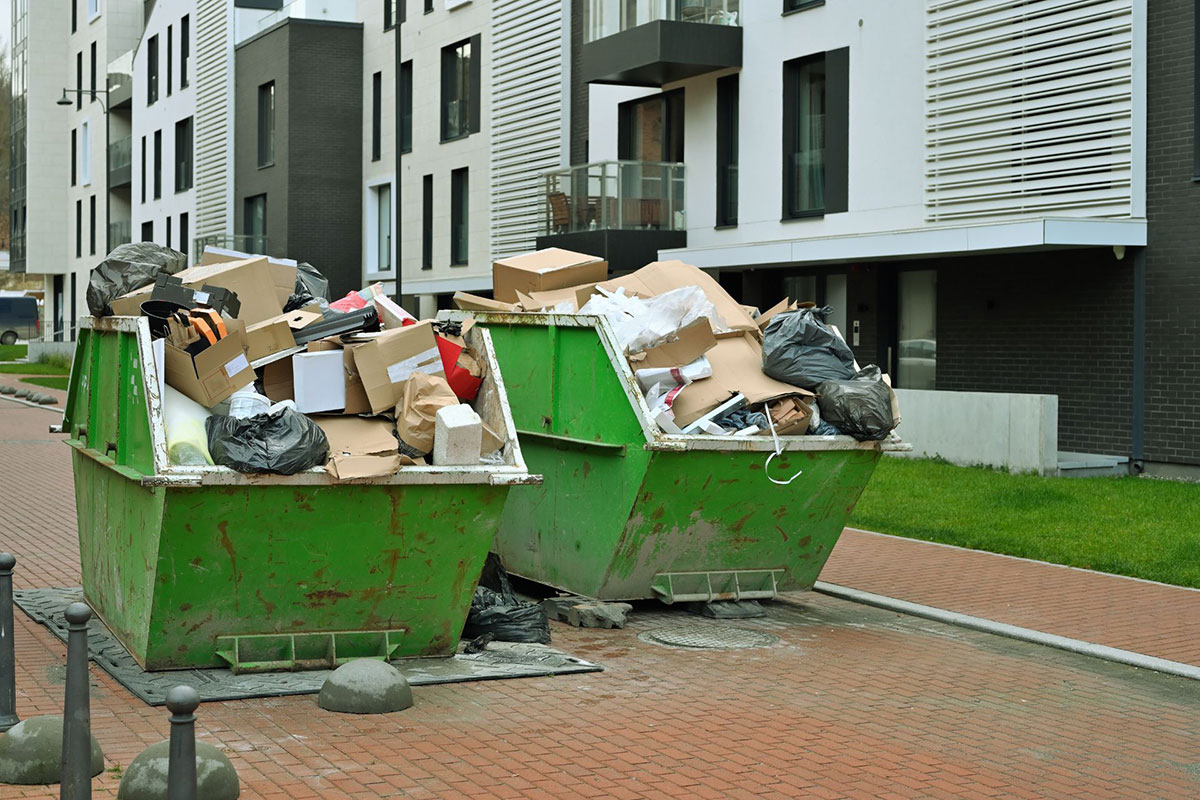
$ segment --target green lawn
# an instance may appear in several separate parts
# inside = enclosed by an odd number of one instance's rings
[[[851,527],[1193,587],[1200,587],[1200,485],[1136,478],[1044,478],[985,469],[958,467],[939,462],[884,457],[851,518]]]
[[[65,376],[50,376],[48,377],[33,377],[23,378],[20,382],[41,387],[66,391],[68,385],[69,377]]]
[[[0,373],[7,374],[48,375],[69,375],[70,368],[58,363],[51,363],[33,362],[18,364],[0,364]]]
[[[0,361],[12,361],[21,358],[27,357],[27,345],[0,345]]]

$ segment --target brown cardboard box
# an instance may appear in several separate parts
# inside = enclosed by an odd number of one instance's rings
[[[165,346],[165,375],[166,383],[207,408],[211,408],[229,397],[237,390],[254,382],[255,375],[238,336],[227,336],[194,356],[168,343]]]
[[[293,331],[298,330],[321,318],[321,314],[315,314],[303,311],[294,311],[245,327],[246,345],[248,357],[252,362],[296,346]]]
[[[294,379],[292,361],[290,357],[267,364],[263,369],[263,378],[264,394],[274,403],[280,402],[284,400],[294,400]]]
[[[205,248],[200,261],[200,266],[205,266],[257,258],[266,258],[268,265],[267,270],[274,286],[276,296],[282,308],[295,290],[297,269],[296,262],[290,259],[279,259],[258,254],[250,254],[222,248],[214,248],[210,246]]]
[[[398,450],[398,443],[392,432],[392,423],[385,419],[373,419],[343,416],[339,417],[314,417],[315,421],[325,433],[329,443],[329,458],[325,468],[336,480],[343,481],[367,478],[385,477],[396,472],[401,465],[401,456]]]
[[[810,425],[812,414],[811,405],[805,401],[802,396],[789,396],[770,403],[766,406],[775,425],[775,430],[778,435],[803,435],[807,432]]]
[[[578,300],[579,292],[594,287],[594,284],[588,284],[582,287],[571,287],[541,292],[534,292],[528,294],[518,291],[518,297],[519,304],[524,311],[539,311],[557,306],[561,303],[570,303],[572,309],[571,313],[576,313],[579,307]]]
[[[676,398],[672,406],[677,426],[684,427],[738,393],[745,394],[749,406],[787,396],[813,397],[812,393],[769,377],[761,370],[762,358],[761,346],[752,334],[719,336],[716,345],[705,354],[712,366],[713,376],[690,383]]]
[[[354,362],[370,403],[371,412],[378,414],[393,408],[400,399],[404,384],[413,372],[445,376],[431,321],[425,321],[408,327],[386,332],[367,343],[357,346],[354,350]]]
[[[518,302],[517,291],[529,294],[571,287],[606,280],[608,273],[608,263],[598,257],[556,248],[551,248],[496,261],[493,265],[493,291],[497,301],[513,303]]]
[[[463,310],[483,311],[512,312],[520,310],[516,303],[506,303],[459,291],[453,295],[453,301],[458,309]]]
[[[229,289],[237,294],[241,307],[237,318],[249,324],[261,322],[283,314],[283,305],[278,299],[272,279],[272,272],[265,257],[196,266],[181,271],[175,275],[187,287],[197,289],[206,284]],[[152,286],[148,286],[118,298],[111,303],[114,315],[140,316],[140,304],[149,298]]]
[[[598,284],[598,288],[614,291],[623,286],[627,293],[645,297],[653,297],[678,288],[697,285],[706,295],[730,330],[757,332],[758,327],[751,315],[723,289],[716,280],[698,268],[678,260],[654,262],[626,276]]]
[[[691,363],[716,346],[717,342],[707,318],[701,318],[679,330],[676,335],[676,339],[630,356],[629,359],[634,369],[667,368],[686,365]]]

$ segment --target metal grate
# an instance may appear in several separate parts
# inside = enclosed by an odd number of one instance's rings
[[[780,642],[779,637],[765,632],[727,626],[707,625],[688,625],[657,629],[643,634],[639,638],[650,643],[671,647],[694,649],[742,649],[768,647]]]

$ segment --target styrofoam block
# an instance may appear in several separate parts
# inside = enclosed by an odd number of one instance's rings
[[[439,409],[436,414],[433,456],[433,463],[440,466],[455,465],[478,465],[480,460],[482,437],[482,423],[480,417],[470,405],[460,404]]]

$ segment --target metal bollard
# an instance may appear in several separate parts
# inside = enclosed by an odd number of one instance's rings
[[[68,623],[67,664],[62,754],[63,758],[60,791],[60,800],[91,800],[91,745],[87,626],[93,611],[84,603],[73,603],[66,609],[65,616]]]
[[[169,690],[166,697],[166,706],[171,713],[170,724],[169,756],[167,790],[167,800],[197,800],[196,750],[194,723],[196,718],[194,713],[200,702],[198,692],[190,686],[180,685]]]
[[[15,558],[7,553],[0,553],[0,733],[6,732],[20,721],[16,712],[14,630],[12,588],[12,572],[16,562]]]

